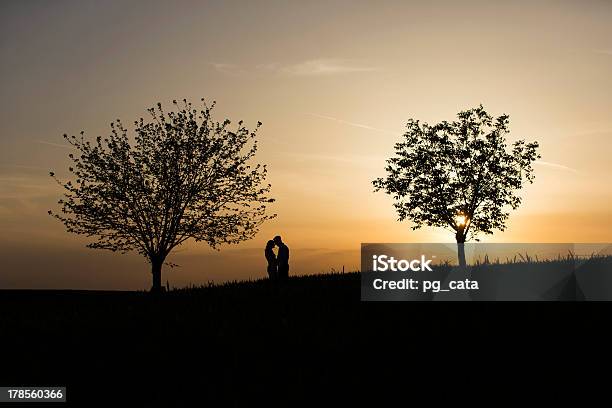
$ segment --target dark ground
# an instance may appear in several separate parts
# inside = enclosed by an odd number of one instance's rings
[[[374,383],[400,384],[410,391],[425,383],[442,390],[465,383],[476,388],[493,383],[507,384],[509,393],[522,390],[545,377],[571,382],[575,375],[588,375],[587,362],[605,366],[610,362],[612,304],[587,302],[563,303],[486,303],[482,302],[448,303],[429,302],[361,303],[358,273],[294,278],[279,286],[264,281],[230,284],[216,287],[175,291],[158,296],[135,292],[70,291],[0,291],[0,340],[1,346],[0,385],[67,385],[70,405],[90,406],[105,403],[113,407],[123,401],[133,405],[195,406],[194,401],[206,403],[197,406],[253,405],[258,399],[270,405],[293,406],[316,400],[328,390],[341,397],[375,399],[382,391]],[[504,383],[502,375],[521,380],[519,389],[514,381]]]

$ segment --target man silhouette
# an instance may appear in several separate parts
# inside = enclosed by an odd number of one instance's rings
[[[288,246],[284,244],[280,236],[277,236],[273,239],[278,248],[277,262],[278,266],[278,278],[281,280],[287,279],[289,271],[289,250]]]

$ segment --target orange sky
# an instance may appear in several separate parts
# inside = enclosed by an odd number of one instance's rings
[[[261,121],[259,161],[268,164],[278,218],[266,225],[256,239],[215,253],[201,244],[188,243],[172,260],[182,265],[164,275],[175,285],[264,276],[266,264],[261,253],[266,240],[280,233],[292,249],[292,273],[311,273],[358,266],[359,242],[447,242],[454,238],[448,231],[425,229],[412,232],[409,223],[398,223],[388,195],[372,193],[371,179],[384,175],[384,160],[390,155],[408,117],[429,121],[452,120],[457,111],[482,104],[492,115],[510,114],[511,140],[521,138],[540,141],[542,160],[535,168],[536,182],[523,190],[524,205],[511,215],[506,232],[484,237],[487,242],[612,242],[612,189],[610,185],[612,141],[612,3],[600,1],[508,2],[361,2],[357,1],[293,2],[81,2],[14,2],[0,4],[0,84],[3,90],[0,113],[0,256],[3,260],[0,287],[146,288],[151,280],[146,265],[140,258],[84,249],[84,239],[64,232],[62,225],[45,215],[58,199],[58,189],[47,175],[50,169],[64,176],[68,151],[60,135],[85,130],[91,137],[108,133],[108,124],[117,117],[129,124],[157,101],[167,104],[173,99],[204,97],[218,102],[217,118],[243,119],[252,126]]]

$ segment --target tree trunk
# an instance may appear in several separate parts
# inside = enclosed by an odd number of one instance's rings
[[[160,293],[162,290],[161,278],[162,270],[163,260],[157,259],[151,259],[152,273],[152,279],[153,283],[151,289],[151,293]]]
[[[466,267],[465,250],[464,245],[465,241],[465,237],[463,233],[463,231],[458,231],[456,234],[456,238],[458,250],[458,262],[460,267]]]

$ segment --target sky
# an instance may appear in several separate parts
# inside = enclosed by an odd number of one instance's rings
[[[266,224],[254,239],[213,252],[202,243],[188,242],[168,259],[181,267],[165,270],[163,279],[173,286],[265,277],[264,244],[278,233],[291,248],[291,274],[306,274],[358,268],[360,242],[453,242],[452,233],[438,229],[411,230],[409,222],[398,222],[389,196],[373,192],[371,180],[384,175],[384,166],[410,117],[431,123],[454,119],[457,112],[482,104],[492,115],[510,114],[510,140],[539,141],[542,158],[535,166],[535,183],[522,189],[523,205],[510,216],[506,231],[482,237],[484,242],[612,242],[612,3],[605,1],[234,1],[26,1],[0,2],[0,259],[0,288],[144,289],[150,286],[149,266],[136,254],[122,255],[84,248],[88,239],[67,233],[61,224],[47,215],[47,209],[56,209],[61,192],[48,175],[50,170],[67,177],[69,147],[64,144],[62,133],[77,134],[83,129],[89,137],[108,134],[113,119],[131,123],[157,102],[167,105],[174,99],[217,101],[216,118],[243,119],[248,127],[260,122],[258,162],[268,164],[276,219]]]

